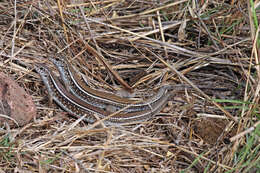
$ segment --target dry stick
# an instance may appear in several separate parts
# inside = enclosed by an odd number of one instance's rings
[[[102,161],[106,159],[103,158],[105,158],[105,154],[107,151],[106,149],[108,145],[112,143],[111,142],[113,134],[114,129],[113,128],[110,130],[108,130],[108,138],[103,146],[104,146],[104,149],[100,155],[97,161],[97,165],[96,166],[97,170],[102,170]]]
[[[163,42],[165,42],[164,32],[163,32],[161,20],[159,11],[156,11],[158,20],[159,27],[162,39]],[[168,58],[167,47],[165,46],[164,45],[165,57]]]
[[[246,38],[242,40],[230,45],[228,45],[224,48],[213,53],[210,53],[209,56],[213,56],[223,52],[230,48],[231,48],[241,43],[246,42],[252,40],[250,38]]]
[[[17,126],[18,127],[20,127],[17,121],[11,117],[9,117],[9,116],[4,114],[0,114],[0,117],[3,118],[9,119],[13,121]],[[2,105],[1,104],[1,106],[2,106]]]
[[[157,32],[161,32],[162,29],[162,31],[178,26],[179,24],[180,26],[182,22],[186,22],[190,21],[190,19],[186,19],[183,21],[179,21],[175,23],[164,26],[161,26],[160,28],[152,30],[148,32],[142,33],[142,36],[146,36],[157,33]],[[135,41],[139,39],[141,37],[136,37],[128,39],[131,41]],[[150,27],[146,28],[149,29],[149,28]],[[143,29],[145,29],[144,27]]]
[[[13,55],[14,55],[15,42],[15,38],[17,33],[16,31],[17,19],[17,14],[16,7],[17,1],[15,0],[14,3],[14,19],[15,17],[14,25],[14,29],[12,41],[11,56],[14,57]]]
[[[231,143],[232,142],[238,139],[239,139],[249,133],[256,129],[259,124],[260,126],[260,121],[258,121],[258,122],[253,125],[253,126],[238,134],[230,138]]]
[[[169,64],[161,58],[155,55],[159,60],[169,68],[175,73],[178,75],[186,82],[190,85],[203,96],[208,100],[210,101],[216,106],[223,112],[231,119],[236,122],[237,122],[237,119],[236,119],[228,112],[224,109],[218,104],[214,101],[206,94],[195,85],[187,78],[181,73],[174,68],[174,67]]]
[[[257,43],[259,32],[259,25],[257,31],[255,39],[254,37],[253,48],[251,54],[249,66],[248,70],[248,74],[249,74],[250,74],[252,68],[253,62],[252,64],[253,59],[253,55],[255,55],[255,58],[256,64],[259,64],[257,60],[258,60],[257,47]],[[260,72],[259,65],[256,69],[258,74],[258,83],[254,97],[252,103],[258,103],[259,92],[260,90],[260,85],[259,81],[260,77]],[[243,109],[241,115],[241,117],[244,117],[245,107],[245,103],[248,98],[247,92],[250,78],[250,75],[248,75],[247,81],[246,80],[246,85],[244,97]],[[248,110],[247,115],[248,117],[251,112],[251,111],[255,105],[256,104],[251,104],[249,108],[249,112]],[[240,127],[240,126],[239,124],[238,131],[239,133]],[[242,118],[240,122],[242,123]]]
[[[67,34],[67,30],[65,24],[65,22],[63,14],[62,7],[60,1],[61,0],[57,0],[57,2],[59,10],[60,15],[62,22],[62,27],[63,25],[64,32],[66,39],[67,43],[69,43],[69,39]]]
[[[83,9],[80,7],[81,12],[83,16],[85,22],[89,30],[91,36],[93,40],[96,45],[96,46],[99,51],[99,52],[97,51],[88,44],[89,43],[84,42],[85,44],[85,46],[88,50],[89,51],[94,55],[96,55],[95,57],[102,62],[102,63],[109,71],[109,72],[113,74],[113,75],[118,81],[120,83],[129,91],[131,92],[133,91],[132,87],[129,86],[127,82],[124,81],[118,73],[114,70],[110,64],[105,58],[106,57],[103,57],[95,39],[96,38],[94,38],[89,25],[86,17],[84,14]]]
[[[257,49],[258,47],[257,40],[258,42],[259,32],[260,30],[259,25],[254,39],[253,48],[251,54],[250,62],[252,62],[253,56],[254,54],[255,56],[255,60],[256,64],[260,64],[259,63],[259,57]],[[256,68],[258,76],[258,83],[256,88],[254,97],[252,103],[258,103],[259,101],[260,85],[260,69],[259,65],[258,65],[254,68]],[[247,116],[249,116],[249,115],[254,108],[255,108],[256,104],[251,104],[248,113],[247,111]],[[246,99],[248,98],[246,94],[248,94],[245,92],[244,102],[245,104]],[[247,80],[246,90],[245,91],[247,91],[247,89],[249,82],[249,77]],[[251,64],[253,63],[250,63],[250,67],[248,71],[248,74],[250,74],[251,70]],[[243,103],[243,108],[245,108],[245,107]],[[241,117],[243,117],[243,114],[241,114]]]
[[[89,52],[90,52],[98,58],[103,64],[113,75],[127,90],[132,91],[132,89],[118,74],[111,66],[102,55],[98,53],[95,49],[90,46],[89,44],[85,43],[85,45]]]
[[[11,39],[11,43],[6,46],[0,53],[0,55],[3,55],[5,49],[9,47],[10,45],[11,47],[11,54],[10,59],[9,59],[3,63],[3,65],[7,63],[15,57],[19,52],[15,53],[14,52],[15,44],[15,40],[17,36],[16,36],[24,24],[25,23],[25,19],[28,15],[30,11],[32,6],[29,7],[28,11],[24,16],[24,17],[21,21],[19,26],[18,27],[19,28],[15,28],[17,27],[17,10],[16,11],[17,4],[16,0],[15,0],[14,5],[14,15],[15,21],[13,23],[10,27],[14,27],[12,41]],[[26,45],[27,47],[27,44]]]

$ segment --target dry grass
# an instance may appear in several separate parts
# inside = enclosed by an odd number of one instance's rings
[[[64,1],[60,0],[34,1],[9,1],[1,0],[0,5],[0,70],[15,78],[26,91],[32,95],[38,110],[39,117],[26,126],[10,128],[8,126],[0,128],[0,172],[255,172],[259,169],[260,157],[259,132],[256,127],[259,123],[259,81],[260,75],[258,49],[257,12],[249,10],[253,6],[243,1],[225,3],[221,0],[211,1],[200,0],[164,1],[116,0]],[[136,90],[137,95],[143,95],[161,83],[189,83],[195,90],[177,93],[159,115],[147,122],[118,127],[93,126],[63,114],[56,104],[48,105],[46,92],[40,79],[33,69],[34,62],[45,62],[49,67],[54,67],[47,61],[47,57],[67,57],[91,81],[91,85],[115,92],[120,87],[129,90]],[[196,86],[205,88],[200,90]]]

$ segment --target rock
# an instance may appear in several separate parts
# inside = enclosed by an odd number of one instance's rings
[[[3,73],[0,72],[0,124],[1,126],[6,122],[12,127],[17,125],[22,126],[26,124],[32,120],[36,115],[36,107],[33,101],[31,96],[26,93],[24,89],[19,86],[16,82]]]

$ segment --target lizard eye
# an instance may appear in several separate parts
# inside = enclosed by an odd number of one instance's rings
[[[42,73],[44,70],[44,68],[42,67],[38,68],[41,70]]]

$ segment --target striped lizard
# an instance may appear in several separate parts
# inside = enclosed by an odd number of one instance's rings
[[[100,108],[87,103],[78,98],[66,90],[66,89],[59,80],[58,77],[49,70],[48,67],[43,64],[36,64],[35,68],[41,77],[48,91],[50,99],[54,100],[58,105],[70,114],[77,117],[81,117],[85,115],[89,115],[83,120],[92,123],[96,121],[96,116],[101,119],[105,119],[103,123],[113,125],[118,125],[127,123],[138,122],[143,121],[152,117],[156,115],[164,106],[167,102],[171,94],[168,90],[167,86],[163,93],[161,97],[154,102],[150,104],[150,109],[146,110],[142,110],[128,113],[119,113],[111,116],[112,112],[106,111]]]
[[[60,59],[58,60],[51,58],[48,59],[55,65],[59,72],[62,80],[67,90],[71,92],[74,95],[79,98],[83,101],[87,103],[100,108],[104,110],[113,111],[117,111],[127,106],[129,107],[125,109],[124,108],[124,112],[134,112],[144,110],[152,109],[151,104],[156,102],[161,99],[166,91],[167,90],[171,88],[171,86],[167,85],[161,87],[156,95],[144,101],[140,102],[126,98],[120,97],[116,95],[106,92],[99,91],[91,88],[83,82],[79,75],[78,76],[76,72],[67,60],[62,60]]]

